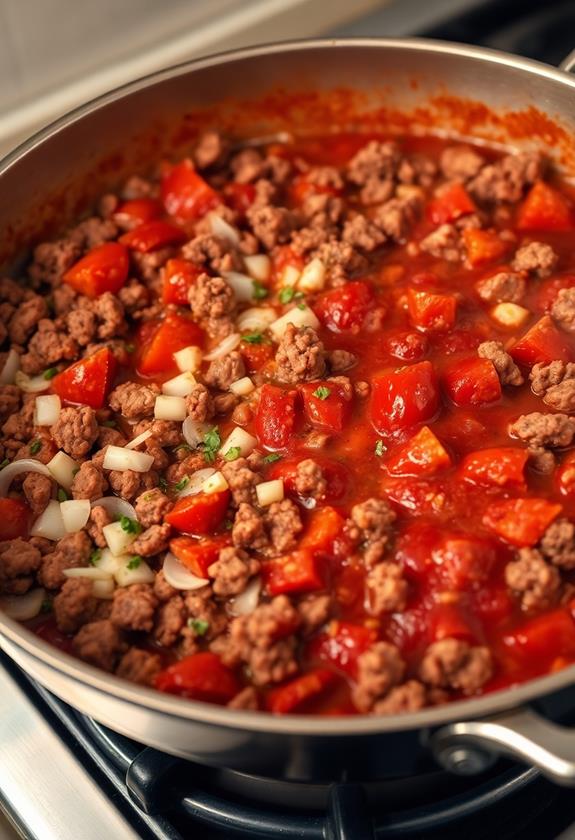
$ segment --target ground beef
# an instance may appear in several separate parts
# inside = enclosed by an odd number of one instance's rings
[[[229,334],[233,328],[231,317],[234,313],[236,306],[236,299],[232,288],[220,277],[212,277],[202,273],[191,287],[188,294],[191,310],[194,317],[206,330],[211,337],[220,337]]]
[[[358,710],[362,712],[369,712],[373,707],[375,702],[381,699],[395,686],[402,681],[405,670],[405,665],[397,647],[385,641],[375,643],[366,651],[359,656],[357,662],[357,673],[356,684],[352,691],[352,699]]]
[[[232,709],[256,711],[259,709],[259,697],[256,689],[252,686],[248,686],[243,689],[231,700],[227,703],[227,707]]]
[[[553,409],[570,413],[575,412],[575,363],[566,363],[558,360],[546,365],[540,363],[535,365],[532,369],[529,376],[533,393],[543,397],[543,402]]]
[[[198,235],[183,246],[181,255],[196,265],[207,267],[215,273],[241,269],[241,262],[234,244],[209,232]]]
[[[122,638],[121,632],[115,627],[109,619],[105,619],[84,624],[73,640],[73,648],[76,655],[84,661],[108,671],[113,671],[118,660],[126,646]]]
[[[260,568],[260,563],[241,549],[233,547],[226,547],[221,550],[217,561],[209,567],[208,573],[213,580],[213,590],[215,594],[224,597],[237,595],[244,591],[250,578],[257,574]]]
[[[134,541],[130,547],[130,551],[137,555],[144,557],[149,557],[166,550],[168,546],[171,534],[171,526],[168,523],[152,525],[144,530]]]
[[[550,474],[555,468],[556,462],[555,455],[551,452],[542,447],[528,447],[528,454],[530,465],[535,471],[544,474]]]
[[[303,530],[303,526],[298,507],[289,499],[284,499],[269,506],[264,515],[264,521],[271,545],[271,549],[274,554],[282,554],[296,547],[296,539]]]
[[[213,399],[209,391],[203,384],[197,383],[190,394],[186,398],[186,404],[188,415],[195,421],[202,423],[211,419],[214,413],[214,404]]]
[[[115,238],[118,234],[118,229],[114,222],[109,219],[104,220],[94,215],[74,227],[70,232],[71,236],[82,244],[84,248],[89,250]]]
[[[22,302],[26,296],[27,290],[25,287],[11,278],[7,277],[0,277],[0,301],[10,303],[11,305],[16,306]]]
[[[440,226],[435,230],[420,241],[419,248],[423,251],[429,253],[438,258],[444,259],[449,262],[458,262],[462,257],[463,253],[463,249],[459,232],[455,226],[446,222]]]
[[[53,242],[40,243],[34,250],[34,258],[29,270],[30,277],[35,281],[39,282],[44,281],[50,284],[54,285],[60,281],[63,274],[81,257],[81,245],[70,236]]]
[[[491,360],[498,374],[500,381],[503,386],[509,385],[518,386],[524,383],[524,379],[520,370],[513,360],[509,353],[506,352],[502,343],[498,341],[485,341],[479,345],[477,352],[480,357]]]
[[[82,625],[93,620],[99,603],[93,594],[93,581],[86,578],[68,578],[53,602],[53,608],[57,626],[61,632],[69,634],[76,633]]]
[[[125,200],[132,200],[150,197],[157,191],[153,183],[149,180],[137,175],[133,175],[128,178],[123,187],[121,193],[121,197]]]
[[[55,443],[61,449],[74,458],[82,458],[86,456],[97,439],[98,435],[98,426],[94,410],[87,406],[63,408],[57,421],[51,428],[51,433]]]
[[[526,288],[526,283],[525,278],[520,275],[509,272],[498,272],[498,273],[478,281],[475,287],[480,297],[488,303],[512,302],[517,303],[521,302],[525,294]]]
[[[550,562],[561,569],[570,570],[575,569],[575,525],[569,520],[562,518],[552,523],[546,530],[540,542],[539,548],[542,555]]]
[[[135,509],[138,521],[144,528],[148,528],[153,525],[157,525],[161,524],[165,515],[170,511],[173,506],[173,502],[158,488],[154,488],[146,491],[137,498],[135,505]]]
[[[5,421],[13,415],[15,415],[19,412],[22,393],[16,385],[0,385],[0,420]]]
[[[22,539],[17,539],[0,542],[0,592],[4,594],[11,594],[18,595],[23,594],[33,585],[34,577],[40,566],[42,557],[40,551],[33,545]]]
[[[428,685],[439,688],[452,689],[470,695],[479,690],[490,678],[492,674],[492,665],[491,654],[487,647],[471,646],[468,642],[451,638],[447,638],[428,646],[420,666],[420,679]]]
[[[383,556],[390,538],[390,529],[396,519],[396,515],[386,500],[371,498],[352,507],[351,516],[346,523],[346,532],[353,541],[362,547],[365,561],[368,566],[375,565]]]
[[[327,360],[330,368],[333,373],[340,373],[349,370],[357,364],[357,357],[349,351],[339,349],[337,350],[333,350],[327,353]]]
[[[268,537],[265,528],[263,515],[250,504],[245,502],[241,502],[236,513],[232,529],[232,540],[234,545],[240,548],[249,548],[257,551],[262,550],[268,546]]]
[[[347,179],[360,187],[360,200],[365,204],[380,203],[386,200],[392,195],[394,187],[394,181],[400,161],[399,151],[396,144],[392,142],[381,142],[373,140],[357,152],[348,163],[346,170]]]
[[[178,591],[166,582],[163,571],[160,569],[156,574],[153,586],[154,593],[160,602],[166,602],[177,595]]]
[[[222,463],[221,470],[229,486],[234,504],[239,506],[242,502],[251,503],[255,503],[256,498],[255,491],[255,486],[260,483],[262,479],[258,472],[252,468],[252,463],[249,459],[243,458],[238,458],[233,461]]]
[[[405,240],[409,232],[411,226],[415,220],[420,201],[412,198],[393,198],[386,202],[378,208],[374,215],[374,221],[377,226],[387,237],[396,242],[400,242]]]
[[[575,288],[567,288],[559,290],[551,308],[551,314],[556,322],[558,322],[563,329],[569,332],[575,332]]]
[[[110,618],[113,624],[120,629],[131,631],[151,632],[153,625],[155,612],[158,602],[151,586],[147,584],[134,584],[127,587],[117,587],[114,593]]]
[[[443,175],[449,180],[454,180],[465,182],[475,177],[479,172],[485,162],[484,160],[475,150],[468,146],[459,145],[457,146],[450,146],[443,151],[440,158],[440,168]]]
[[[321,259],[326,268],[327,273],[334,285],[347,280],[350,275],[365,271],[368,267],[368,262],[364,255],[358,252],[351,244],[332,237],[328,241],[321,244],[313,255]]]
[[[549,244],[534,241],[524,245],[516,251],[512,264],[512,268],[516,271],[530,273],[540,278],[546,278],[552,274],[558,262],[558,256]]]
[[[67,314],[66,319],[66,323],[69,333],[80,346],[86,346],[95,339],[97,327],[96,315],[92,309],[82,306],[82,307],[74,309]]]
[[[145,384],[132,382],[126,382],[113,389],[108,398],[108,403],[112,410],[119,413],[127,419],[139,419],[153,416],[156,397],[160,394],[160,388],[154,383]]]
[[[327,489],[327,483],[324,477],[320,466],[312,459],[306,459],[298,463],[296,470],[294,486],[298,494],[318,500],[324,497]]]
[[[408,591],[408,585],[403,575],[402,567],[396,563],[388,562],[381,562],[371,569],[366,578],[367,596],[370,612],[376,615],[380,615],[391,612],[400,612],[405,608]]]
[[[91,509],[89,521],[86,527],[89,535],[93,541],[99,548],[103,548],[107,547],[107,542],[103,533],[103,529],[106,525],[111,524],[114,520],[102,506],[95,506]]]
[[[556,602],[561,584],[560,577],[558,570],[546,562],[538,550],[529,548],[523,548],[519,550],[517,559],[508,563],[505,569],[505,579],[508,586],[511,590],[520,600],[522,608],[527,611],[540,611],[547,608]]]
[[[127,327],[124,308],[118,298],[110,292],[107,292],[98,296],[94,301],[94,309],[98,322],[97,334],[99,339],[104,340],[125,334]]]
[[[301,622],[301,627],[302,631],[305,635],[309,635],[317,630],[329,620],[332,604],[332,600],[330,594],[314,595],[308,596],[300,601],[297,607]]]
[[[8,330],[11,341],[23,346],[30,337],[35,329],[39,321],[46,318],[48,314],[48,308],[45,298],[38,295],[34,295],[19,305],[11,319],[8,325]]]
[[[103,497],[108,485],[102,471],[94,464],[90,461],[81,463],[80,468],[74,477],[71,488],[71,494],[74,499],[87,499],[94,501]]]
[[[561,413],[555,414],[534,412],[529,414],[520,416],[518,420],[511,424],[509,428],[510,434],[528,444],[530,448],[561,448],[571,445],[575,436],[575,419]]]
[[[123,287],[119,291],[117,295],[124,308],[124,311],[135,317],[150,303],[150,296],[148,290],[145,286],[134,279],[130,281]]]
[[[157,654],[138,648],[132,647],[121,659],[116,669],[116,675],[133,683],[144,685],[152,686],[162,666],[161,657]]]
[[[49,477],[36,473],[31,472],[26,475],[22,487],[25,496],[34,516],[37,517],[45,510],[52,496],[53,482]]]
[[[295,384],[320,378],[325,370],[325,354],[323,345],[314,329],[310,327],[296,327],[289,323],[280,342],[275,358],[277,379],[283,382]]]
[[[38,324],[38,330],[28,342],[27,353],[21,357],[21,367],[24,372],[34,375],[63,360],[72,360],[78,357],[78,346],[75,340],[66,332],[58,330],[54,322],[48,319],[42,319]]]
[[[232,383],[243,377],[246,372],[245,365],[242,356],[236,349],[228,354],[211,362],[204,376],[205,382],[210,386],[226,392]]]
[[[160,604],[156,612],[156,618],[153,633],[155,640],[164,647],[170,647],[175,643],[181,631],[185,624],[186,616],[186,612],[183,598],[178,594]]]
[[[33,417],[34,419],[34,399],[30,399],[25,402],[19,411],[8,418],[2,427],[2,432],[5,438],[13,438],[19,441],[26,441],[31,438],[34,430]]]
[[[468,184],[468,188],[473,197],[481,201],[497,203],[519,201],[527,187],[531,185],[540,175],[542,171],[542,160],[538,154],[530,152],[520,152],[505,156],[494,163],[485,165]]]
[[[392,688],[384,698],[374,703],[372,710],[373,714],[384,715],[398,714],[419,711],[427,705],[427,692],[424,685],[416,680],[408,680],[406,683]]]
[[[229,144],[220,132],[213,130],[209,130],[202,133],[195,146],[193,152],[193,157],[196,164],[199,169],[205,169],[216,165],[220,165],[224,163],[229,151]]]
[[[259,241],[268,249],[272,249],[279,244],[287,243],[296,224],[295,215],[285,207],[251,205],[246,214],[253,232]]]
[[[348,243],[352,246],[370,252],[381,246],[386,240],[386,236],[382,229],[364,215],[359,214],[345,222],[343,227],[342,236],[343,241]]]
[[[38,577],[40,583],[48,589],[57,589],[61,587],[66,579],[63,573],[64,569],[86,566],[92,551],[92,544],[86,532],[80,531],[76,533],[70,534],[58,541],[53,551],[42,558],[42,562]]]

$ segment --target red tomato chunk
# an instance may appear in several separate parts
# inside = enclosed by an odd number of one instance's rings
[[[417,364],[381,375],[373,379],[370,406],[370,418],[376,430],[382,434],[389,434],[432,419],[439,411],[439,392],[437,378],[431,362],[425,361]]]
[[[62,400],[74,404],[85,404],[94,409],[103,408],[116,368],[116,359],[109,349],[104,348],[93,355],[74,364],[56,376],[51,383],[52,389]]]
[[[454,403],[459,406],[472,406],[477,407],[491,403],[500,399],[502,394],[500,381],[494,366],[490,360],[482,358],[471,358],[455,363],[444,375],[443,384],[445,392]]]
[[[233,698],[239,691],[241,687],[237,679],[231,670],[224,666],[218,656],[209,652],[201,652],[184,658],[158,674],[155,685],[159,690],[196,700],[224,704]]]
[[[129,270],[129,260],[127,250],[125,246],[115,242],[109,242],[94,248],[84,257],[70,268],[64,275],[64,281],[81,294],[91,298],[95,298],[107,292],[117,293],[124,285],[127,279]]]

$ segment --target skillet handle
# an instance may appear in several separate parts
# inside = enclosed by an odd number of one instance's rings
[[[572,73],[575,68],[575,48],[565,57],[559,65],[558,69],[564,72],[568,73]]]
[[[564,786],[575,787],[575,731],[551,722],[528,707],[523,707],[517,710],[481,720],[456,723],[440,728],[430,737],[430,746],[438,763],[448,770],[461,775],[469,775],[482,772],[491,764],[496,756],[502,756],[523,762],[538,769],[555,783]]]

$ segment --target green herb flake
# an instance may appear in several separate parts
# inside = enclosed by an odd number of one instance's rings
[[[68,500],[68,496],[65,490],[61,488],[59,488],[57,494],[57,498],[59,502],[64,502]]]
[[[160,490],[165,494],[168,490],[168,484],[167,480],[163,477],[160,477],[158,481],[158,485]]]
[[[204,457],[207,463],[212,463],[215,461],[218,450],[219,451],[221,444],[221,437],[217,426],[214,426],[205,433],[204,438]]]
[[[254,300],[260,300],[264,299],[268,296],[269,292],[267,288],[260,282],[256,280],[253,280],[253,287],[252,296]]]
[[[302,302],[297,304],[297,308],[302,311],[304,311],[308,308],[306,304]]]
[[[138,535],[141,531],[142,527],[138,521],[130,518],[130,517],[123,515],[120,518],[120,525],[123,531],[128,534]]]
[[[174,448],[174,452],[183,451],[187,452],[191,452],[191,447],[186,443],[182,443]]]
[[[227,461],[234,461],[240,456],[241,452],[241,448],[237,446],[229,448],[224,454],[224,459]]]
[[[30,454],[35,455],[41,450],[42,446],[42,442],[40,440],[36,439],[30,445]]]
[[[46,598],[42,601],[41,608],[41,612],[44,613],[51,613],[53,610],[53,602],[51,598]]]
[[[233,521],[230,519],[226,519],[223,524],[224,524],[224,528],[227,532],[228,531],[232,530],[233,526]]]
[[[242,341],[243,341],[249,344],[261,344],[263,341],[263,334],[257,330],[253,332],[247,333],[242,336]]]
[[[0,464],[0,470],[4,469],[10,462],[11,461],[7,458],[5,458]]]
[[[184,476],[183,478],[174,485],[174,489],[178,492],[179,492],[184,489],[187,485],[189,481],[189,477],[188,476]]]
[[[139,555],[133,555],[127,564],[127,569],[132,570],[138,569],[142,562],[142,557]]]
[[[132,343],[128,343],[126,344],[125,345],[125,349],[128,354],[132,354],[135,350],[136,349],[134,344]]]
[[[94,550],[90,556],[88,561],[91,566],[95,566],[99,561],[101,558],[101,550],[98,548]]]
[[[290,286],[286,286],[281,288],[278,295],[280,303],[285,304],[290,303],[293,299],[296,293],[294,288]]]
[[[381,439],[380,439],[376,441],[375,449],[375,453],[378,457],[382,457],[386,452],[387,451],[387,447],[386,447]]]
[[[190,618],[187,623],[189,628],[193,630],[198,636],[204,636],[209,628],[209,621],[202,619],[194,619]]]
[[[276,462],[282,459],[282,455],[278,453],[271,453],[263,457],[263,459],[264,463],[268,464]]]
[[[46,369],[43,374],[43,378],[46,380],[50,380],[54,378],[58,373],[59,372],[57,367],[53,367]]]
[[[330,396],[331,392],[330,388],[323,386],[319,386],[313,393],[314,396],[323,401],[327,399]]]

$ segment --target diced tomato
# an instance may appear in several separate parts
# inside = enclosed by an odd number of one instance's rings
[[[327,630],[317,636],[309,647],[313,656],[325,662],[333,664],[339,669],[350,676],[355,677],[357,669],[357,659],[377,639],[374,631],[362,625],[333,620],[328,626]]]
[[[147,253],[167,246],[179,244],[185,241],[187,235],[183,229],[171,223],[161,220],[154,220],[144,223],[123,234],[119,241],[124,245],[132,249],[143,253]]]
[[[411,324],[425,331],[436,332],[442,332],[450,330],[455,324],[457,304],[455,296],[451,295],[435,294],[425,291],[419,291],[409,287],[407,291],[408,308]]]
[[[280,594],[292,592],[306,592],[322,589],[324,585],[320,571],[318,560],[313,551],[308,548],[303,548],[284,556],[276,558],[263,564],[262,571],[263,578],[268,592],[273,596]]]
[[[438,528],[427,523],[415,522],[402,533],[397,542],[396,559],[403,569],[407,577],[421,583],[427,579],[435,566],[433,558],[434,552],[441,544],[442,535]]]
[[[226,513],[230,497],[230,491],[227,489],[222,491],[208,494],[204,493],[187,496],[177,501],[172,510],[166,515],[165,520],[179,531],[196,536],[210,535],[221,525]]]
[[[506,487],[524,489],[526,485],[524,471],[525,466],[529,456],[527,450],[509,447],[498,447],[472,452],[463,458],[460,468],[461,474],[464,479],[473,483],[487,486]]]
[[[174,371],[176,367],[173,357],[174,353],[190,345],[200,345],[202,341],[202,331],[191,318],[174,312],[168,312],[163,320],[156,322],[157,326],[151,337],[141,351],[138,366],[139,373],[145,376],[167,373]]]
[[[575,452],[569,452],[555,471],[555,483],[560,493],[565,496],[575,497]]]
[[[389,354],[403,361],[410,362],[415,362],[424,358],[428,351],[429,345],[428,338],[423,334],[419,332],[407,330],[398,330],[382,337],[382,346]]]
[[[122,203],[115,211],[115,216],[128,217],[134,224],[142,224],[156,219],[162,215],[163,211],[161,203],[155,198],[143,198],[128,200]]]
[[[334,502],[341,501],[349,489],[349,473],[347,468],[340,462],[320,454],[314,453],[313,459],[320,467],[327,486],[322,502]],[[297,468],[301,458],[282,459],[271,466],[269,473],[271,479],[282,478],[287,492],[297,496],[295,481]]]
[[[300,548],[308,548],[314,551],[329,551],[332,547],[334,542],[342,531],[345,521],[344,517],[333,507],[327,506],[313,511],[300,541]]]
[[[549,315],[545,315],[535,324],[508,350],[516,363],[532,366],[537,363],[549,364],[552,360],[558,360],[566,362],[572,359],[572,352],[566,340],[557,328]]]
[[[550,311],[555,301],[560,290],[565,289],[569,289],[575,287],[575,275],[571,274],[558,277],[547,278],[547,280],[539,281],[537,285],[535,301],[535,308],[537,312],[546,313]]]
[[[246,183],[230,182],[224,187],[223,192],[224,199],[227,205],[241,215],[244,216],[255,200],[256,194],[256,189],[254,185],[250,183]]]
[[[290,197],[294,204],[302,205],[306,199],[313,195],[317,195],[322,194],[326,195],[337,196],[341,194],[342,190],[328,184],[323,185],[314,183],[307,178],[305,173],[296,177],[291,184],[289,191]]]
[[[449,638],[453,638],[473,643],[477,641],[477,633],[472,627],[472,623],[459,604],[446,603],[434,605],[427,616],[427,623],[429,644]]]
[[[167,304],[172,303],[184,306],[188,305],[188,294],[189,290],[203,271],[192,263],[187,260],[179,259],[169,259],[166,264],[163,271],[163,292],[162,296],[163,302]]]
[[[502,394],[500,381],[493,363],[488,359],[476,357],[459,361],[445,372],[443,379],[444,389],[449,398],[458,406],[482,406],[499,400]]]
[[[81,259],[69,268],[62,277],[64,281],[81,294],[94,299],[105,292],[117,293],[125,284],[129,271],[129,261],[128,252],[125,246],[117,242],[107,242],[92,249]]]
[[[13,540],[19,538],[27,538],[31,512],[27,504],[21,500],[9,498],[0,498],[0,541],[4,541]]]
[[[485,265],[501,258],[506,251],[508,246],[499,236],[495,231],[468,228],[463,231],[462,236],[467,252],[467,260],[473,268]]]
[[[496,561],[496,554],[494,546],[488,539],[468,536],[446,538],[433,553],[433,558],[440,580],[448,586],[449,590],[462,591],[467,591],[486,581]]]
[[[190,537],[178,537],[170,541],[170,550],[179,561],[198,577],[208,578],[208,568],[217,561],[220,550],[231,542],[227,536],[223,536],[210,539],[197,540]]]
[[[161,197],[165,208],[168,214],[178,219],[185,221],[193,220],[202,216],[219,203],[219,198],[217,192],[196,172],[190,159],[184,159],[164,174],[161,185]]]
[[[551,522],[558,516],[562,509],[561,505],[537,498],[503,500],[492,503],[485,512],[482,523],[507,542],[513,545],[522,546],[533,546],[538,542]]]
[[[304,412],[307,419],[313,426],[335,432],[341,432],[351,413],[352,401],[343,386],[338,383],[329,381],[315,381],[309,383],[305,383],[300,386],[300,391],[302,395]]]
[[[346,283],[342,286],[320,295],[314,304],[314,310],[317,316],[326,327],[336,333],[348,331],[357,332],[362,328],[364,321],[374,302],[374,296],[371,284],[360,280]]]
[[[338,680],[335,673],[324,668],[318,668],[294,679],[289,682],[271,690],[268,695],[266,704],[269,711],[278,714],[283,714],[296,711],[307,701],[319,697]]]
[[[103,348],[91,356],[82,359],[70,366],[55,377],[51,383],[52,390],[64,401],[76,404],[86,404],[95,410],[104,407],[106,396],[110,389],[116,368],[116,360],[109,348]]]
[[[303,257],[298,254],[288,245],[280,245],[275,249],[273,257],[273,273],[276,280],[281,281],[286,268],[292,267],[300,273],[305,264]]]
[[[155,686],[158,690],[196,700],[215,703],[224,704],[228,702],[240,691],[241,685],[232,671],[224,665],[216,654],[205,651],[187,656],[160,672],[156,677]]]
[[[460,182],[454,181],[439,188],[435,193],[434,197],[430,202],[427,209],[429,219],[437,226],[454,221],[460,217],[467,214],[476,212],[477,208],[465,188]]]
[[[378,376],[372,380],[372,390],[369,408],[370,419],[377,431],[382,434],[387,434],[408,428],[413,425],[431,420],[439,411],[439,389],[436,375],[432,365],[428,360]]]
[[[537,181],[530,190],[523,203],[519,208],[517,216],[517,229],[522,230],[557,231],[573,231],[573,213],[572,208],[566,197],[544,181]]]
[[[515,605],[513,599],[504,583],[478,588],[472,595],[473,606],[476,613],[486,627],[492,626],[493,624],[510,618],[515,611]]]
[[[529,620],[522,625],[506,633],[503,637],[503,643],[508,651],[517,659],[522,662],[527,663],[534,660],[550,662],[559,654],[568,655],[575,655],[575,624],[568,608],[562,607]]]
[[[451,466],[451,459],[448,453],[428,426],[423,426],[415,435],[385,462],[385,467],[390,474],[395,475],[430,476]]]
[[[255,418],[255,426],[256,434],[261,445],[271,449],[284,449],[290,441],[295,421],[295,407],[297,392],[286,390],[266,383],[262,388]]]
[[[263,340],[259,343],[252,343],[243,341],[240,344],[239,348],[249,373],[256,372],[262,369],[274,356],[275,351],[274,346],[270,341]]]

